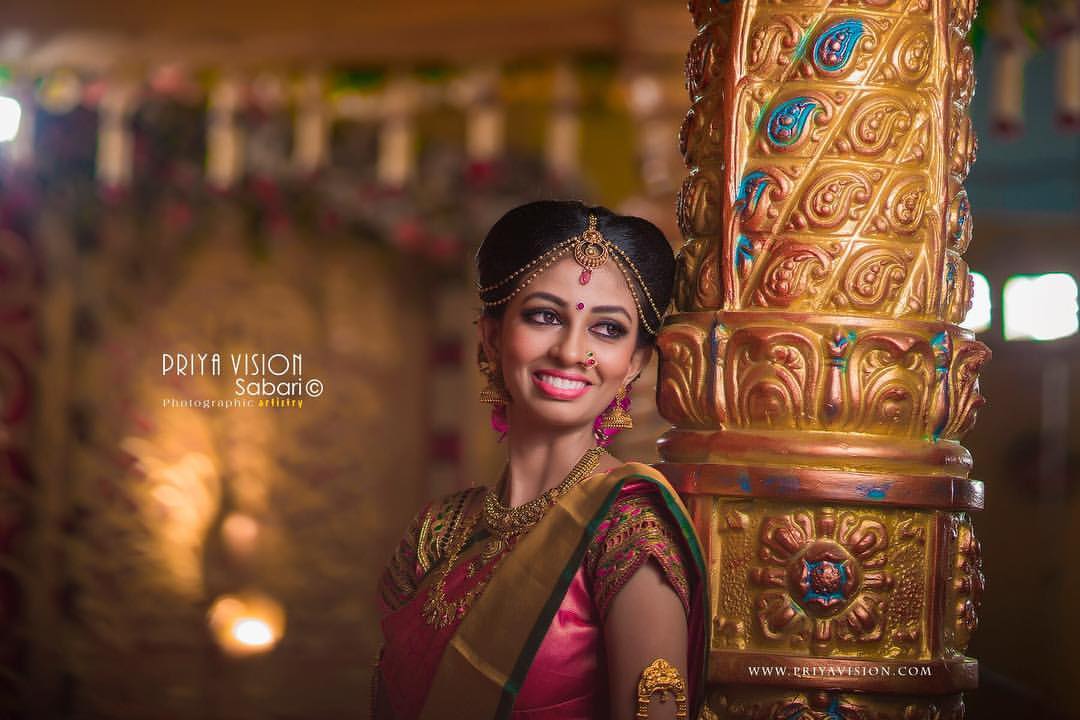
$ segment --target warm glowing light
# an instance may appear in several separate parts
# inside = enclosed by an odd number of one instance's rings
[[[0,142],[9,142],[15,139],[18,132],[21,116],[21,107],[19,103],[16,99],[4,96],[0,96]]]
[[[225,519],[222,525],[222,534],[228,548],[239,556],[245,556],[251,554],[255,549],[259,533],[259,526],[257,521],[249,515],[238,513],[230,513]]]
[[[1078,287],[1075,278],[1067,273],[1052,273],[1036,276],[1014,276],[1006,281],[1003,291],[1003,307],[1004,335],[1007,340],[1029,339],[1043,341],[1058,339],[1077,333],[1080,322],[1078,318]]]
[[[972,272],[970,275],[973,287],[972,305],[960,326],[975,332],[982,332],[990,328],[991,323],[992,305],[990,287],[987,279],[982,273]]]
[[[261,593],[248,592],[222,596],[215,601],[208,614],[209,624],[218,643],[226,653],[236,656],[258,654],[272,649],[284,634],[284,612],[280,604]]]
[[[272,630],[263,620],[256,618],[243,618],[236,621],[232,627],[233,637],[241,644],[254,647],[265,647],[273,644],[274,638]]]

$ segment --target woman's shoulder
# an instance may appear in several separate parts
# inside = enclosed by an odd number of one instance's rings
[[[468,510],[476,498],[487,490],[482,485],[448,493],[431,501],[423,507],[412,523],[416,530],[417,563],[421,574],[425,573],[437,564],[440,558],[445,555],[450,539],[460,526]]]
[[[661,487],[673,495],[674,491],[660,472],[648,465],[638,462],[626,462],[608,471],[625,481],[603,517],[586,551],[585,568],[593,586],[593,595],[603,618],[615,595],[637,570],[650,559],[656,561],[688,611],[690,596],[691,559],[687,539],[670,503],[664,499]]]
[[[391,611],[401,607],[412,598],[421,580],[445,553],[449,539],[460,525],[463,517],[475,498],[485,490],[481,486],[449,493],[427,503],[415,514],[389,561],[380,581],[379,593],[385,611]]]

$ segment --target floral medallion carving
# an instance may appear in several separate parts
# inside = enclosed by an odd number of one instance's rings
[[[891,574],[884,570],[890,541],[884,522],[873,515],[822,507],[813,512],[804,510],[763,518],[759,535],[761,565],[751,569],[751,581],[762,589],[758,594],[755,608],[759,629],[769,639],[791,639],[796,646],[808,641],[811,654],[826,655],[835,650],[837,639],[856,642],[881,640],[887,596],[894,583]]]

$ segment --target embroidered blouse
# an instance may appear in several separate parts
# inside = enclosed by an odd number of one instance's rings
[[[684,552],[675,529],[670,527],[671,521],[655,507],[656,498],[641,496],[621,496],[616,499],[589,545],[583,562],[584,578],[602,623],[616,594],[649,559],[654,560],[688,612],[689,592]],[[485,488],[470,488],[431,502],[415,516],[393,554],[379,584],[379,592],[384,613],[396,610],[411,601],[423,577],[446,555],[448,541],[456,532],[464,517],[463,510],[475,493],[483,493]]]

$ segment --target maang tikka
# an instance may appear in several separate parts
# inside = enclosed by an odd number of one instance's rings
[[[540,274],[568,253],[582,269],[579,275],[579,283],[583,285],[590,283],[593,271],[602,266],[610,259],[625,279],[642,325],[651,334],[656,334],[663,319],[663,311],[657,305],[642,275],[627,253],[616,244],[606,239],[599,229],[596,216],[590,212],[586,228],[580,233],[557,243],[542,254],[493,283],[485,286],[477,285],[477,290],[485,309],[508,303]]]

